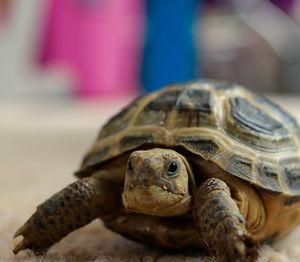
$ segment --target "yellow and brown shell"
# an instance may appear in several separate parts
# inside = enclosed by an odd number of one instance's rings
[[[293,196],[300,195],[300,129],[295,119],[279,107],[265,98],[257,95],[238,85],[222,82],[200,80],[183,84],[170,85],[156,92],[140,97],[108,121],[101,130],[95,143],[84,159],[81,168],[77,174],[80,178],[88,175],[103,163],[116,157],[142,147],[162,147],[183,149],[215,163],[230,174],[258,187],[276,193],[282,193]]]

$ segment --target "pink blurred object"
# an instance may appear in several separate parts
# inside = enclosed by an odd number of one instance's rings
[[[6,22],[7,16],[8,15],[11,3],[11,1],[7,0],[0,0],[0,23],[4,23]]]
[[[139,79],[140,57],[143,38],[142,34],[143,24],[143,1],[137,0],[49,0],[49,15],[46,25],[44,40],[40,62],[45,65],[49,64],[58,63],[65,65],[68,64],[75,75],[78,82],[74,92],[80,96],[103,96],[126,95],[136,92],[139,86]]]

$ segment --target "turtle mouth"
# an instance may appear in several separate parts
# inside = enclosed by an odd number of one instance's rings
[[[170,192],[166,189],[156,185],[152,185],[147,187],[138,185],[130,189],[123,192],[122,197],[123,204],[127,212],[143,213],[149,215],[162,216],[164,217],[177,215],[185,213],[191,208],[191,196],[184,196],[183,194]]]

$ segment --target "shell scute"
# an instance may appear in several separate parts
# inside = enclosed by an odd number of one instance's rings
[[[96,165],[106,160],[109,156],[110,150],[111,152],[111,146],[109,145],[105,145],[107,146],[103,146],[98,150],[94,152],[89,152],[85,157],[83,160],[82,167],[85,167],[81,169],[84,169]]]
[[[128,125],[128,121],[133,117],[136,111],[139,107],[140,106],[140,102],[145,98],[141,96],[137,98],[117,114],[110,119],[102,128],[98,137],[98,139],[101,139],[111,135],[117,134],[118,133],[125,129]]]
[[[275,119],[272,115],[255,104],[242,97],[231,97],[227,104],[227,113],[228,117],[226,120],[226,129],[228,133],[241,142],[265,151],[272,151],[282,149],[293,148],[294,146],[293,135],[286,126],[282,123]]]
[[[254,106],[249,103],[248,101],[241,97],[235,97],[230,100],[231,102],[231,113],[234,119],[245,129],[249,129],[255,132],[264,134],[269,135],[283,134],[288,133],[288,130],[284,129],[283,125],[265,112]]]
[[[150,111],[171,111],[174,106],[180,93],[181,93],[181,90],[179,90],[175,89],[168,92],[164,92],[152,100],[149,104],[145,106],[144,110],[145,112]]]
[[[205,159],[210,159],[220,151],[220,147],[219,146],[216,142],[208,138],[199,137],[195,136],[184,136],[186,137],[181,137],[177,139],[176,144],[183,147],[192,152],[203,157]]]
[[[142,97],[136,100],[109,121],[103,128],[96,142],[82,163],[81,172],[85,175],[96,166],[97,168],[106,161],[141,148],[148,148],[160,146],[166,148],[180,149],[184,152],[188,151],[201,158],[213,162],[228,173],[249,183],[272,193],[284,193],[290,197],[300,195],[300,150],[299,127],[295,119],[282,109],[263,97],[258,96],[240,86],[228,83],[209,81],[198,81],[185,84],[168,86],[157,92]]]
[[[138,147],[144,144],[149,144],[154,142],[154,138],[152,134],[145,134],[137,135],[133,134],[131,135],[127,135],[123,137],[120,141],[120,148],[122,148],[122,151],[125,151],[133,149]]]
[[[262,161],[258,166],[258,182],[263,185],[264,185],[265,189],[269,190],[271,192],[275,193],[279,193],[283,190],[282,189],[279,182],[279,175],[280,175],[274,166],[268,163],[266,164],[265,162],[267,161]]]
[[[296,157],[294,157],[290,158],[284,159],[279,162],[282,169],[282,174],[284,177],[286,181],[286,183],[290,191],[298,195],[300,194],[300,158]]]
[[[217,122],[214,110],[214,100],[212,91],[206,88],[194,84],[189,88],[184,89],[178,97],[176,104],[176,109],[177,115],[174,127],[195,127],[212,126],[216,126],[216,122]]]
[[[252,167],[253,165],[251,160],[240,156],[238,155],[234,155],[229,159],[228,164],[226,167],[226,171],[227,171],[232,174],[245,180],[250,182],[253,181],[253,176]]]
[[[299,127],[299,126],[295,118],[282,109],[280,106],[271,101],[267,98],[262,96],[260,96],[256,98],[256,102],[263,105],[267,108],[271,110],[273,114],[275,114],[277,117],[278,118],[289,126],[298,129]]]
[[[158,125],[162,126],[166,125],[170,111],[172,110],[175,105],[176,102],[179,94],[180,94],[180,90],[175,89],[168,92],[164,92],[160,94],[157,96],[146,105],[145,106],[142,111],[137,118],[136,122],[135,123],[136,126],[143,125]]]
[[[177,102],[176,103],[176,108],[178,112],[194,111],[198,112],[207,113],[211,113],[213,105],[212,101],[211,92],[205,90],[197,89],[185,89],[178,98]]]

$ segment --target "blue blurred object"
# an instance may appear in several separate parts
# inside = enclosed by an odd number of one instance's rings
[[[142,76],[142,83],[145,91],[149,92],[158,89],[166,84],[185,81],[194,78],[196,73],[196,57],[193,38],[193,28],[197,7],[200,1],[194,0],[146,0],[146,13],[147,19],[146,40],[144,52],[144,56]]]

